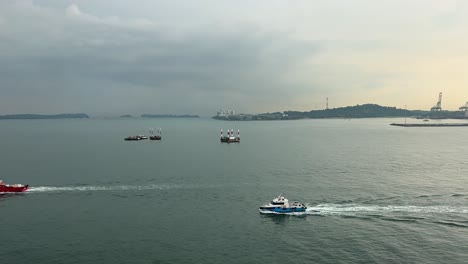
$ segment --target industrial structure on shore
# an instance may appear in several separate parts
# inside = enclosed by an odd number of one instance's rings
[[[441,103],[442,101],[442,92],[439,93],[439,98],[437,103],[436,104],[436,105],[431,108],[431,111],[442,111]]]
[[[440,91],[438,100],[435,106],[434,106],[429,110],[432,112],[438,112],[442,111],[442,91],[441,93]],[[467,112],[468,110],[468,102],[466,102],[463,106],[459,107],[459,111],[462,111]]]
[[[233,110],[229,109],[225,110],[226,109],[222,109],[218,111],[217,112],[217,117],[224,117],[235,116],[236,114],[237,113]]]
[[[467,112],[468,110],[468,102],[466,102],[465,105],[461,106],[459,109],[460,111],[464,111]]]

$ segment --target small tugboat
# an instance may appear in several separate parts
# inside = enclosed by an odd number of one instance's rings
[[[158,128],[158,131],[156,135],[154,135],[154,130],[152,129],[150,129],[150,134],[151,134],[149,138],[151,140],[159,140],[163,139],[161,137],[161,128]]]
[[[126,141],[136,141],[140,140],[138,136],[129,136],[124,139]]]
[[[238,130],[238,134],[236,139],[236,137],[234,137],[234,133],[232,129],[230,131],[228,128],[227,133],[225,137],[222,128],[221,130],[221,135],[220,142],[225,143],[240,143],[240,130]]]
[[[280,194],[277,198],[275,198],[268,204],[264,205],[259,208],[259,212],[263,214],[275,213],[280,214],[288,213],[305,212],[307,208],[304,204],[296,201],[292,202],[290,202]]]
[[[148,137],[143,135],[137,135],[135,136],[129,136],[124,139],[126,141],[137,141],[141,140],[148,139]]]
[[[2,180],[0,180],[0,193],[8,192],[23,192],[27,190],[28,189],[28,185],[18,184],[10,185],[4,184]]]

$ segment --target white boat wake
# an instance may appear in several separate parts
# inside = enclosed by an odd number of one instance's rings
[[[325,215],[341,215],[345,216],[372,215],[388,215],[401,214],[405,215],[418,214],[432,214],[449,213],[468,214],[468,207],[446,206],[424,206],[402,205],[387,205],[383,206],[377,205],[343,204],[319,204],[319,205],[308,207],[307,212],[308,214]]]
[[[105,186],[51,186],[44,186],[30,187],[27,192],[30,193],[56,192],[80,192],[103,191],[128,191],[151,190],[157,190],[180,189],[208,188],[214,186],[189,185],[183,185],[159,184],[157,185],[153,184],[148,185],[127,185]]]

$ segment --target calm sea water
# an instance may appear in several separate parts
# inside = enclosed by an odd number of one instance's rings
[[[404,128],[388,126],[392,119],[274,121],[268,122],[225,122],[207,119],[93,119],[89,120],[0,120],[0,176],[6,183],[25,183],[32,187],[27,193],[0,196],[0,263],[468,263],[468,128]],[[282,192],[287,198],[307,203],[312,209],[303,216],[260,215],[257,208]],[[129,135],[146,134],[150,127],[163,129],[163,141],[124,142],[123,138]],[[242,143],[238,144],[220,144],[219,128],[241,130]]]

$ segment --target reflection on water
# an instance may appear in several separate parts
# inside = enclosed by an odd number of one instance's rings
[[[305,220],[307,216],[306,214],[295,215],[287,214],[259,214],[262,220],[266,221],[269,220],[273,223],[279,225],[284,225],[288,223],[289,221],[294,220],[301,219]]]

